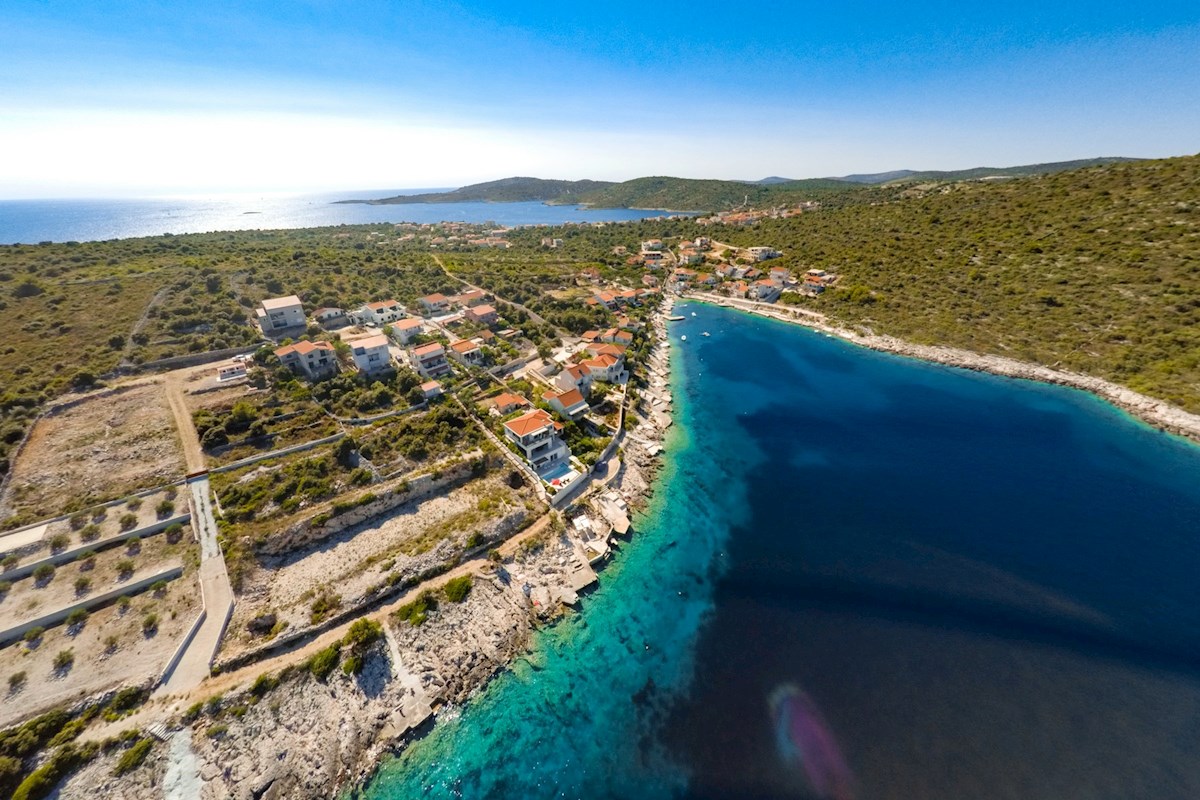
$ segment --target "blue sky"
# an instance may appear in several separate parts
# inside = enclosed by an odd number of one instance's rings
[[[1200,152],[1200,2],[1160,2],[1144,8],[1111,3],[1009,2],[989,9],[972,3],[766,2],[445,3],[415,2],[166,3],[162,2],[7,2],[0,29],[0,153],[0,197],[326,190],[456,185],[514,175],[618,180],[649,174],[728,178],[807,177],[907,168],[953,168],[1038,162],[1104,155],[1165,156]]]

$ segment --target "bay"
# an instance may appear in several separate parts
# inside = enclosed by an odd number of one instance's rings
[[[1155,430],[1083,392],[951,369],[866,350],[797,327],[710,306],[690,303],[672,329],[677,412],[658,492],[623,551],[576,615],[540,634],[531,654],[383,768],[365,793],[375,800],[414,797],[686,797],[1057,798],[1200,797],[1200,448]],[[803,767],[789,760],[770,701],[784,688],[805,696],[846,764],[847,780],[822,794]]]
[[[289,229],[383,222],[435,223],[445,221],[492,223],[505,226],[623,221],[666,215],[664,211],[621,209],[587,209],[576,206],[551,206],[539,202],[491,203],[486,202],[388,205],[338,204],[339,200],[415,193],[427,190],[395,190],[304,195],[232,195],[208,197],[123,199],[0,200],[0,244],[78,241],[99,241],[124,238],[223,231]]]

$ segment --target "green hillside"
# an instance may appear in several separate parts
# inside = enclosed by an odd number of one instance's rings
[[[785,251],[784,263],[798,269],[819,267],[842,274],[841,289],[806,302],[845,321],[922,343],[951,345],[1097,375],[1200,412],[1200,156],[1131,162],[1000,182],[945,183],[924,190],[907,185],[872,190],[873,204],[848,204],[785,220],[766,220],[750,230],[720,228],[709,235],[740,245],[769,244]]]
[[[830,179],[799,180],[768,184],[761,184],[732,181],[678,178],[662,176],[633,179],[585,194],[569,201],[585,203],[597,208],[628,208],[665,209],[683,211],[715,211],[744,206],[759,207],[807,199],[818,199],[829,194],[851,192],[858,188],[843,182]],[[557,202],[568,202],[560,198]]]
[[[1005,167],[982,167],[952,171],[923,171],[901,170],[879,173],[849,175],[836,179],[849,182],[868,184],[879,184],[900,181],[919,181],[932,180],[953,181],[1003,177],[1014,177],[1054,173],[1110,164],[1129,162],[1139,159],[1119,157],[1098,158]]]
[[[403,195],[380,199],[338,201],[342,203],[361,203],[377,205],[425,203],[483,202],[520,202],[560,200],[565,203],[575,203],[580,195],[600,190],[613,185],[609,182],[586,180],[575,181],[542,179],[526,177],[512,177],[463,187],[449,192]]]

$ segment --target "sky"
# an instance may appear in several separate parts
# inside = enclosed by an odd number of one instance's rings
[[[1003,3],[794,0],[790,2],[466,2],[314,0],[271,3],[6,0],[0,30],[0,198],[107,197],[248,192],[302,192],[456,186],[515,175],[551,178],[621,180],[647,175],[735,179],[818,177],[899,169],[946,169],[1024,164],[1102,156],[1162,157],[1200,153],[1200,2],[1127,3],[1013,0]]]

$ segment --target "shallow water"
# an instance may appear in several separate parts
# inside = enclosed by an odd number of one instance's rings
[[[671,331],[676,343],[677,416],[657,497],[581,612],[540,635],[532,655],[380,771],[369,797],[814,797],[804,771],[782,757],[767,698],[781,685],[795,686],[810,699],[852,774],[853,795],[868,798],[1200,797],[1200,588],[1200,449],[1154,430],[1081,392],[946,368],[865,350],[793,326],[710,306],[690,305]]]

